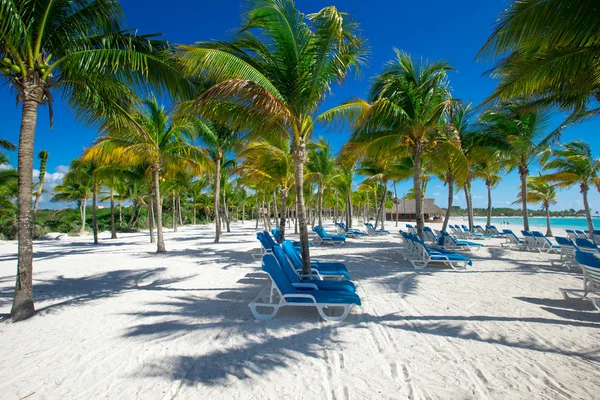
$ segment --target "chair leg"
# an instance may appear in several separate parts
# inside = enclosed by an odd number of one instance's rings
[[[332,322],[340,322],[344,320],[347,316],[352,306],[353,305],[349,304],[338,306],[343,308],[343,313],[339,316],[329,316],[325,314],[324,309],[327,305],[317,304],[317,309],[320,315],[324,320]]]

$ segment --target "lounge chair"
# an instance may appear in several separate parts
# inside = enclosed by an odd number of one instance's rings
[[[317,275],[322,279],[332,278],[335,279],[351,279],[351,278],[346,266],[342,263],[334,262],[322,262],[311,258],[311,273]],[[285,240],[281,246],[292,265],[294,269],[301,273],[302,270],[302,259],[298,252],[289,241]]]
[[[297,288],[306,287],[313,288],[315,285],[318,290],[340,290],[355,293],[356,291],[356,287],[354,283],[348,280],[321,280],[317,274],[309,274],[307,275],[299,273],[293,268],[280,245],[273,248],[273,254],[290,282]],[[305,284],[307,283],[312,284],[312,286],[300,286],[301,284]]]
[[[537,241],[534,237],[532,233],[528,231],[522,230],[521,232],[523,236],[524,243],[524,247],[528,250],[535,250],[541,252],[540,247],[540,246]]]
[[[271,234],[272,234],[277,244],[281,244],[282,243],[281,236],[281,232],[280,228],[275,228],[271,230]],[[301,247],[301,242],[299,241],[292,241],[293,244],[296,248],[300,249]],[[309,245],[310,248],[310,242],[308,245]]]
[[[452,224],[448,225],[448,226],[456,238],[464,239],[465,237],[465,235],[458,225],[450,225]]]
[[[355,238],[361,237],[366,235],[368,234],[356,228],[347,228],[344,222],[336,222],[336,227],[338,231],[339,234],[344,234],[350,237]]]
[[[585,238],[575,238],[575,243],[583,253],[584,252],[596,253],[600,252],[598,245],[597,245],[589,239]]]
[[[434,233],[430,227],[425,226],[424,228],[423,235],[423,240],[430,243],[437,244],[438,238],[436,234]]]
[[[485,234],[491,237],[491,235],[486,232],[484,228],[480,225],[474,225],[473,228],[473,232],[476,233]]]
[[[504,234],[497,229],[494,225],[486,225],[486,233],[493,236],[494,237],[504,237]]]
[[[491,238],[491,236],[486,234],[471,232],[467,226],[463,225],[462,224],[462,229],[465,235],[468,237],[475,239],[487,239]]]
[[[317,233],[317,239],[313,242],[317,245],[325,243],[336,245],[342,244],[346,242],[346,235],[341,234],[335,235],[331,235],[327,233],[323,227],[317,225],[313,229],[314,232]]]
[[[472,265],[472,261],[468,258],[460,254],[451,252],[446,252],[442,253],[427,247],[421,242],[415,241],[415,246],[417,250],[416,257],[407,258],[415,269],[424,269],[431,263],[441,263],[450,267],[456,270],[465,269],[468,265]]]
[[[386,230],[379,229],[375,229],[373,225],[371,223],[367,222],[364,223],[364,224],[367,229],[367,233],[370,235],[385,235],[390,234],[390,231]]]
[[[407,229],[408,227],[409,232],[416,234],[417,234],[417,231],[415,227],[414,227],[410,224],[406,224]]]
[[[286,306],[295,307],[303,306],[316,307],[319,314],[325,321],[340,321],[344,320],[353,306],[356,305],[360,306],[361,302],[359,297],[356,293],[352,293],[345,291],[329,291],[304,288],[300,289],[293,286],[289,281],[273,255],[268,254],[263,257],[263,262],[262,269],[271,277],[271,282],[268,299],[264,293],[264,290],[252,301],[248,305],[255,318],[259,320],[270,320],[276,315],[279,309]],[[342,314],[336,315],[328,315],[328,311],[340,310]],[[259,312],[259,308],[264,309],[271,309],[271,312],[264,314]]]
[[[545,235],[538,231],[532,231],[531,233],[533,237],[537,244],[540,251],[559,253],[561,252],[561,245],[554,245]]]
[[[582,268],[584,280],[584,286],[583,290],[571,289],[565,289],[561,288],[560,290],[565,299],[568,299],[570,295],[574,297],[592,302],[596,309],[600,312],[600,298],[588,296],[591,294],[598,296],[600,295],[600,260],[599,255],[580,251],[576,251],[576,260]]]
[[[442,231],[442,236],[439,243],[444,249],[449,250],[456,250],[471,251],[473,250],[477,251],[485,245],[465,240],[458,240],[450,235],[446,231]]]
[[[588,234],[587,236],[586,233],[582,230],[575,230],[575,234],[577,235],[577,238],[588,238]]]
[[[564,230],[566,231],[567,235],[570,239],[574,241],[578,237],[574,230],[568,229]]]
[[[506,242],[501,244],[501,247],[509,247],[514,246],[518,249],[523,249],[525,248],[525,244],[524,240],[521,239],[516,236],[512,230],[508,229],[504,229],[503,232],[504,237],[506,241]]]
[[[554,237],[560,247],[560,259],[558,262],[560,267],[565,267],[570,270],[572,266],[577,265],[576,258],[576,254],[577,248],[574,242],[570,238],[562,237]],[[552,263],[555,264],[555,262]]]
[[[600,246],[600,230],[597,230],[595,229],[591,232],[593,233],[594,241],[596,244]]]

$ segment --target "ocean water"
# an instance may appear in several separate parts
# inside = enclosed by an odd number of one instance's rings
[[[566,229],[572,229],[587,230],[587,222],[585,218],[566,217],[564,218],[550,218],[551,227],[554,227]],[[492,217],[491,219],[492,225],[502,225],[502,222],[507,222],[511,225],[518,226],[523,226],[523,217]],[[546,228],[546,218],[542,217],[529,217],[529,225],[533,227]],[[475,217],[475,221],[480,224],[484,225],[487,219],[484,217]],[[593,221],[595,229],[600,229],[600,218],[593,218]]]

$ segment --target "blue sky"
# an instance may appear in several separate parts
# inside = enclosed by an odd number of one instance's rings
[[[350,14],[359,22],[371,48],[370,62],[359,78],[352,77],[341,87],[334,87],[334,95],[323,104],[323,108],[334,106],[349,98],[365,96],[372,76],[380,72],[383,64],[392,58],[394,47],[426,58],[447,60],[458,71],[450,74],[454,97],[477,104],[487,97],[495,86],[494,81],[481,75],[491,66],[474,61],[474,57],[489,35],[497,16],[508,3],[504,0],[421,0],[416,2],[381,0],[360,1],[352,0],[296,0],[296,6],[304,13],[316,12],[324,6],[333,5]],[[240,0],[201,1],[181,0],[168,2],[153,0],[122,0],[127,27],[136,28],[143,33],[163,32],[171,42],[184,44],[213,39],[228,39],[239,25],[242,6]],[[47,108],[40,107],[35,147],[36,153],[43,149],[49,151],[48,178],[50,187],[60,182],[70,161],[79,155],[96,137],[97,133],[76,121],[60,98],[56,95],[54,128],[49,130]],[[2,127],[0,137],[17,142],[21,115],[20,108],[15,108],[15,98],[3,85],[0,89],[0,103]],[[600,121],[596,120],[567,129],[563,136],[563,142],[581,138],[592,144],[595,154],[600,156]],[[508,206],[515,200],[518,187],[518,177],[513,173],[506,177],[493,192],[493,206]],[[576,188],[559,193],[559,202],[553,209],[582,208],[581,196]],[[437,205],[446,206],[447,191],[438,180],[431,180],[426,197],[435,197]],[[482,182],[474,182],[472,193],[475,207],[485,207],[487,203],[485,187]],[[319,131],[338,149],[348,138],[348,134],[320,129]],[[600,195],[593,189],[590,193],[590,204],[593,210],[600,210]],[[409,190],[412,182],[406,182],[398,185],[399,194]],[[461,192],[455,199],[455,205],[464,205],[464,197]],[[9,154],[12,165],[16,166],[16,152]],[[46,195],[41,207],[51,206]],[[560,124],[561,116],[554,118],[554,125]]]

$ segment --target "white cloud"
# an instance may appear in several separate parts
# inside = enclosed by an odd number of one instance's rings
[[[483,196],[475,195],[471,196],[474,198],[472,199],[483,199]]]
[[[511,205],[509,204],[513,204],[509,201],[504,201],[504,204]]]
[[[435,191],[434,196],[439,196],[442,194],[438,192],[436,192]]]
[[[62,165],[58,165],[55,169],[55,171],[60,173],[65,174],[69,172],[69,166]]]
[[[4,170],[8,170],[13,168],[10,164],[6,164],[7,163],[3,164],[0,164],[0,171]]]

